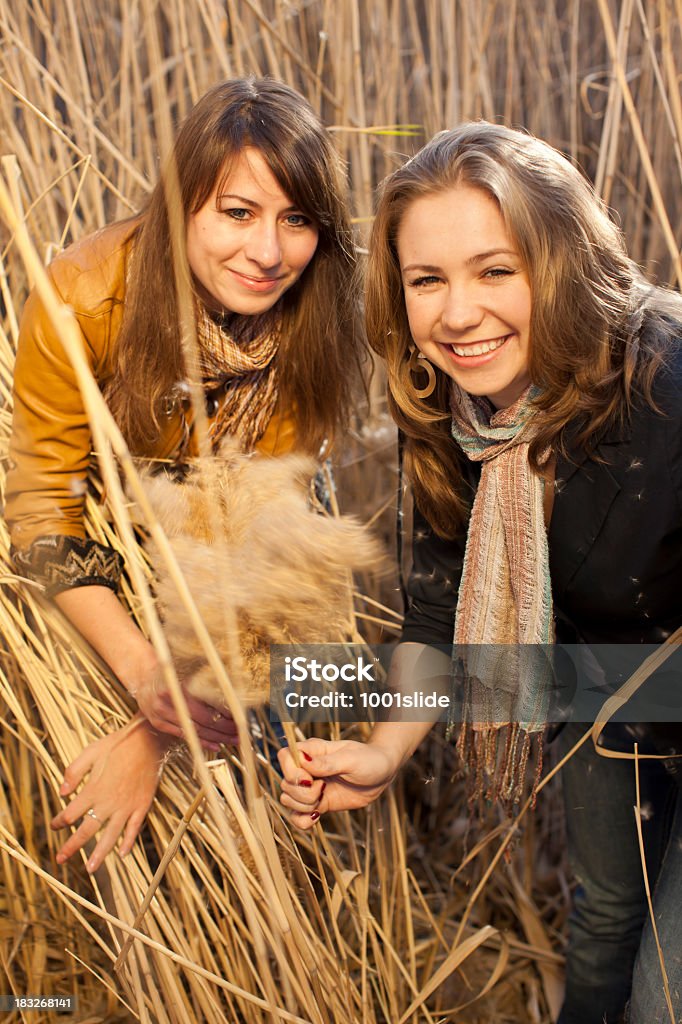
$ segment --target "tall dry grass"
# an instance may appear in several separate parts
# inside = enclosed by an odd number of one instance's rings
[[[557,801],[547,801],[515,828],[505,821],[470,827],[458,788],[449,785],[452,754],[437,735],[390,794],[365,814],[327,818],[314,835],[293,836],[277,807],[277,779],[268,758],[247,742],[230,762],[204,762],[196,745],[168,766],[145,839],[123,865],[112,855],[94,880],[78,866],[55,867],[55,840],[44,825],[60,805],[56,792],[63,767],[92,738],[129,714],[120,688],[36,591],[10,574],[7,531],[1,524],[0,693],[2,704],[0,847],[5,883],[0,893],[0,990],[76,993],[82,1005],[76,1020],[211,1021],[305,1020],[317,1022],[548,1021],[560,998],[561,931],[567,895],[560,859]],[[363,241],[376,182],[434,132],[463,118],[484,117],[522,125],[561,147],[592,176],[620,219],[633,254],[658,281],[681,283],[681,0],[450,0],[167,0],[163,6],[151,0],[0,0],[0,126],[5,223],[0,234],[0,458],[6,463],[13,353],[22,301],[50,255],[70,241],[139,207],[149,191],[173,124],[214,81],[236,73],[273,74],[300,88],[331,126],[349,169],[359,240]],[[107,480],[108,514],[92,498],[87,511],[92,532],[126,548],[132,573],[124,596],[172,667],[149,588],[150,568],[131,536],[124,498],[117,488],[121,466],[135,488],[135,472],[87,374],[82,374]],[[373,415],[351,437],[340,473],[342,503],[373,519],[394,503],[395,458],[376,379]],[[396,623],[394,596],[370,591],[363,580],[358,623],[366,631],[383,622]],[[176,583],[228,697],[231,684],[176,573]],[[507,862],[499,858],[512,828],[517,840]],[[31,264],[30,241],[41,258]]]

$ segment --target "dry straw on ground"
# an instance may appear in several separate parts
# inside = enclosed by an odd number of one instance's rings
[[[291,1020],[320,1022],[547,1021],[560,998],[558,973],[567,890],[560,857],[560,814],[551,800],[521,822],[509,862],[498,856],[510,837],[509,822],[469,828],[460,790],[449,783],[452,753],[436,735],[389,795],[367,813],[326,818],[313,835],[293,836],[277,807],[277,779],[266,752],[245,742],[232,762],[203,762],[197,744],[167,767],[145,839],[123,864],[113,855],[93,880],[79,866],[55,867],[55,840],[44,825],[58,807],[57,787],[64,767],[88,741],[129,715],[122,691],[37,592],[10,572],[7,531],[0,525],[2,747],[0,751],[0,851],[4,883],[0,893],[0,991],[78,994],[78,1021],[236,1021]],[[300,88],[331,126],[349,168],[360,242],[371,211],[371,193],[376,181],[435,131],[465,117],[482,116],[524,126],[560,146],[591,175],[620,218],[633,254],[659,281],[680,282],[681,189],[680,0],[515,0],[507,1],[368,0],[169,0],[162,6],[151,0],[0,0],[0,130],[6,218],[22,221],[43,262],[66,243],[138,207],[150,190],[170,127],[214,81],[233,74],[270,73]],[[89,498],[88,519],[92,534],[126,549],[130,577],[123,596],[157,644],[175,686],[170,652],[152,599],[148,558],[135,544],[119,479],[120,468],[143,506],[134,470],[90,380],[83,378],[107,484],[108,506]],[[385,523],[395,488],[392,449],[376,375],[374,415],[350,438],[339,476],[342,504]],[[0,488],[4,477],[17,320],[27,288],[40,273],[11,224],[0,237]],[[232,682],[208,637],[151,508],[143,513],[228,702],[234,702]],[[366,633],[382,625],[395,632],[394,598],[361,579],[357,621]],[[35,1012],[34,1024],[55,1018]],[[244,733],[247,721],[234,703]]]

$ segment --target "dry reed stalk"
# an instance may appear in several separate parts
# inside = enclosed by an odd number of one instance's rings
[[[651,68],[655,78],[661,105],[670,129],[672,145],[678,172],[682,178],[682,154],[680,150],[680,139],[676,133],[679,120],[676,122],[673,115],[673,104],[679,112],[680,100],[679,90],[675,90],[668,98],[665,82],[660,67],[658,57],[656,53],[646,13],[643,8],[641,0],[637,0],[637,8],[651,63]]]
[[[610,83],[606,111],[604,117],[604,127],[594,183],[597,190],[607,203],[610,199],[615,171],[618,150],[620,121],[622,109],[622,92],[614,76]],[[617,59],[621,64],[626,62],[630,29],[634,0],[626,0],[621,9],[618,26]]]
[[[659,938],[654,912],[642,831],[642,808],[641,804],[638,744],[634,744],[634,762],[636,793],[636,802],[634,810],[642,870],[650,921],[655,942],[662,976],[664,993],[667,1007],[670,1017],[670,1024],[675,1024],[676,1020],[675,1013],[672,1003],[668,977],[665,965],[663,953]]]
[[[597,0],[602,18],[606,37],[613,64],[614,72],[623,96],[623,101],[630,119],[633,134],[661,229],[669,251],[678,286],[682,286],[682,259],[676,239],[672,229],[656,174],[638,114],[621,60],[619,60],[613,24],[606,0]]]

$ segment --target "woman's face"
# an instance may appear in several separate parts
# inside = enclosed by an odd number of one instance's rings
[[[189,217],[187,229],[187,255],[199,296],[209,308],[218,312],[227,311],[244,315],[265,313],[297,281],[314,255],[318,239],[318,226],[297,207],[283,191],[259,150],[252,147],[245,147],[234,162],[230,175],[218,191],[217,186],[200,210]]]
[[[487,396],[498,409],[511,405],[529,385],[529,359],[531,300],[529,280],[519,254],[506,228],[496,201],[482,189],[462,184],[442,192],[418,198],[405,211],[396,236],[409,327],[416,346],[427,359],[472,395]]]

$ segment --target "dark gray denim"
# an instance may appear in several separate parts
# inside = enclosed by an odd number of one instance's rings
[[[632,1002],[629,1011],[631,1024],[666,1024],[671,1020],[665,1002],[658,957],[648,913],[633,807],[636,802],[634,762],[599,757],[589,740],[563,769],[569,858],[576,882],[573,907],[569,923],[566,996],[558,1024],[616,1024],[621,1021],[632,990]],[[675,814],[680,790],[659,762],[639,762],[644,841],[650,885],[654,892],[654,912],[678,1021],[682,1010],[682,813]],[[564,728],[560,741],[564,754],[588,727],[575,723]],[[618,735],[614,733],[608,746],[619,747]],[[623,746],[632,751],[632,739],[623,738]]]

